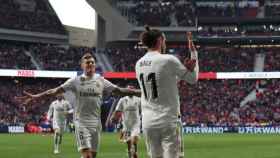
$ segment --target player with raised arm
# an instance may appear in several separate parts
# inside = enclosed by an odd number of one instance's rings
[[[62,136],[64,131],[66,127],[67,115],[73,113],[73,110],[70,104],[66,99],[65,101],[63,94],[61,93],[62,94],[57,94],[56,98],[57,98],[56,100],[52,102],[49,108],[48,113],[48,119],[49,121],[52,117],[52,125],[54,132],[54,154],[56,154],[60,153],[59,146],[61,145],[62,141]]]
[[[126,88],[121,88],[113,84],[99,75],[95,74],[95,70],[96,66],[95,58],[90,53],[86,53],[81,59],[81,67],[83,70],[83,75],[71,78],[61,85],[56,88],[48,90],[38,94],[32,94],[25,92],[26,96],[18,97],[18,99],[23,101],[24,104],[27,104],[31,101],[57,95],[66,91],[72,91],[76,98],[76,104],[74,107],[74,117],[75,131],[78,148],[83,158],[94,158],[96,157],[100,141],[101,129],[101,120],[100,116],[101,112],[101,104],[102,100],[103,92],[106,91],[115,95],[125,96],[130,95],[134,95],[141,96],[141,90],[134,90]]]
[[[184,80],[191,84],[197,83],[199,69],[197,52],[192,41],[192,34],[188,33],[187,35],[190,46],[191,59],[185,59],[183,64],[173,55],[164,54],[166,49],[165,36],[161,31],[147,27],[145,31],[141,35],[141,42],[147,47],[148,51],[142,58],[137,61],[136,66],[136,76],[142,91],[141,102],[142,112],[143,130],[146,141],[147,150],[151,158],[179,158],[180,152],[179,133],[177,129],[178,121],[178,110],[180,105],[178,92],[177,81]]]
[[[140,133],[140,126],[141,122],[140,121],[141,101],[139,97],[133,96],[126,96],[122,98],[121,98],[118,103],[116,108],[112,115],[111,120],[114,123],[118,123],[122,117],[123,124],[123,128],[121,132],[123,133],[123,138],[126,143],[127,143],[128,151],[128,157],[131,158],[136,158],[138,157],[137,152],[137,145]],[[128,86],[128,88],[132,88],[134,87]]]

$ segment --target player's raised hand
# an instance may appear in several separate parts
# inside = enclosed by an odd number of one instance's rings
[[[196,49],[195,46],[193,42],[193,37],[192,32],[187,32],[187,37],[188,47],[192,53],[193,52],[197,50]]]
[[[193,40],[192,37],[192,32],[187,32],[187,38],[188,42],[192,41]]]
[[[17,97],[14,98],[19,102],[20,102],[24,105],[26,105],[30,103],[32,101],[37,99],[39,97],[36,95],[34,95],[28,92],[24,91],[23,94],[24,92],[25,96]]]

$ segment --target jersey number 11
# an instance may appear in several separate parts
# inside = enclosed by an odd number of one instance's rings
[[[149,73],[147,78],[147,82],[151,82],[151,84],[152,98],[154,99],[158,98],[158,93],[156,79],[156,74],[154,73]],[[143,89],[146,100],[148,98],[147,93],[146,87],[145,85],[144,74],[142,73],[141,72],[140,77],[141,82]]]

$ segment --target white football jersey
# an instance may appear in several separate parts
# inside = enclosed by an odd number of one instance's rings
[[[101,125],[101,117],[100,119],[101,112],[101,108],[103,92],[106,91],[110,92],[117,87],[117,86],[113,84],[107,80],[103,77],[98,75],[94,75],[91,79],[87,79],[84,75],[67,80],[63,85],[60,86],[66,91],[72,91],[74,94],[76,98],[76,104],[74,107],[74,120],[76,124],[77,122],[79,126],[92,127],[100,127]]]
[[[122,98],[121,98],[118,103],[116,109],[116,111],[120,111],[123,112],[122,118],[124,127],[126,129],[130,129],[135,126],[135,125],[140,127],[140,115],[141,101],[139,97],[133,96],[131,97],[127,96]]]
[[[48,113],[48,119],[53,118],[53,122],[62,123],[62,124],[65,123],[66,119],[66,113],[72,109],[71,105],[70,104],[67,100],[61,99],[63,100],[56,100],[52,102],[49,108]]]
[[[137,61],[136,66],[136,76],[142,92],[141,98],[142,116],[143,124],[143,128],[159,128],[171,125],[175,126],[178,119],[178,110],[180,105],[179,100],[179,96],[178,92],[177,81],[184,80],[192,84],[197,81],[198,71],[198,64],[193,72],[189,71],[175,56],[166,54],[161,54],[157,52],[148,52],[141,59]]]

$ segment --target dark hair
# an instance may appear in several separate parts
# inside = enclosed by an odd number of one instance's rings
[[[150,27],[146,25],[145,24],[145,28],[146,32],[145,30],[142,34],[141,32],[140,39],[143,44],[144,45],[148,47],[149,48],[154,48],[156,46],[158,38],[161,37],[163,37],[163,33],[160,31],[156,29],[150,29]]]
[[[81,57],[80,62],[81,63],[86,59],[94,58],[95,62],[96,60],[95,56],[94,56],[90,53],[86,53]]]

